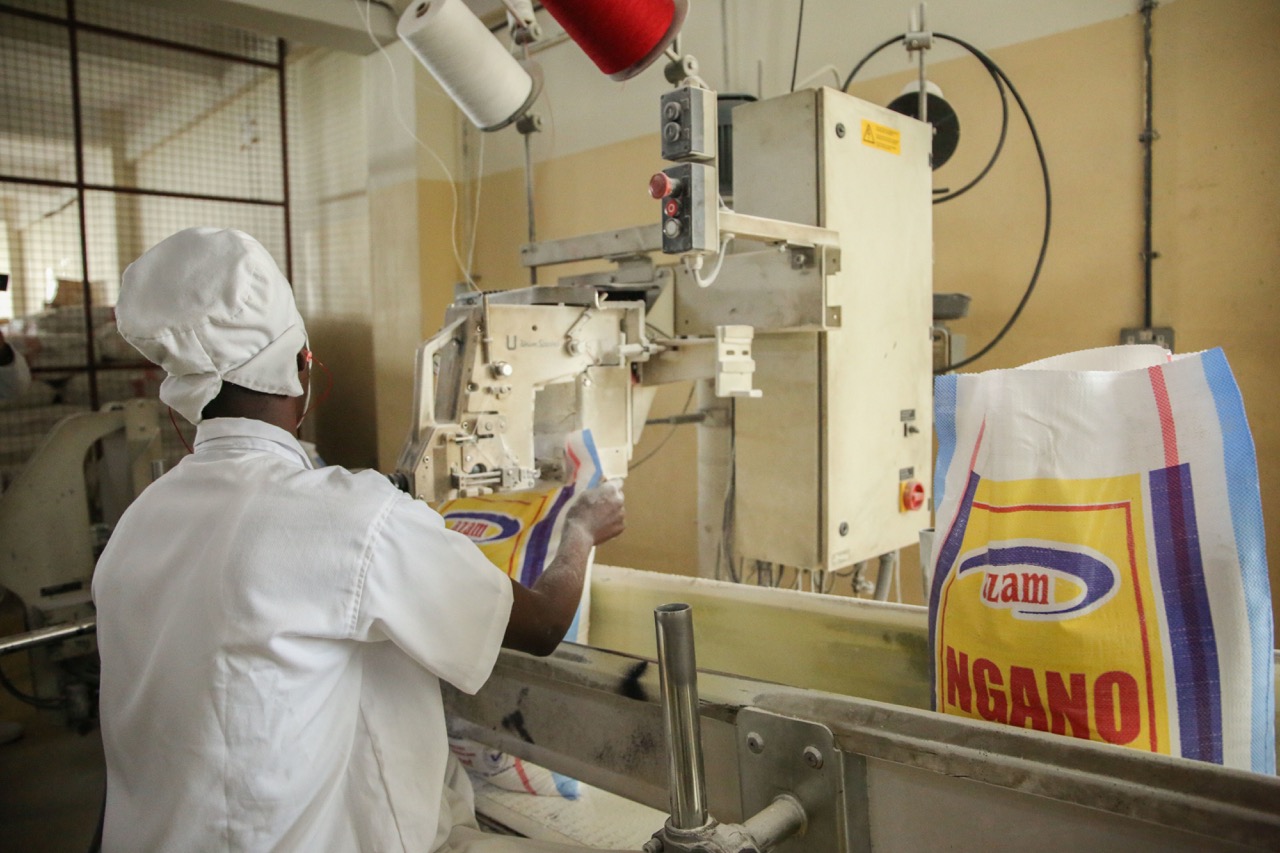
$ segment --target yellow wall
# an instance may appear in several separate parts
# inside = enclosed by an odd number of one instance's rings
[[[1280,77],[1280,4],[1259,0],[1183,0],[1158,8],[1154,21],[1154,124],[1161,137],[1154,147],[1154,324],[1173,326],[1180,353],[1222,346],[1240,383],[1258,454],[1273,594],[1280,590],[1280,413],[1272,338],[1280,323],[1280,183],[1280,118],[1273,109]],[[1142,326],[1141,197],[1141,17],[1132,16],[1005,49],[992,54],[1026,99],[1046,149],[1053,186],[1053,233],[1042,279],[1023,317],[1000,346],[970,369],[1008,367],[1060,352],[1113,344],[1121,327]],[[1042,220],[1040,181],[1031,141],[1015,116],[1006,153],[988,178],[966,197],[935,207],[935,291],[963,291],[975,297],[970,319],[954,325],[969,336],[971,350],[990,339],[1012,310],[1034,262]],[[984,164],[998,129],[998,108],[988,76],[975,61],[958,60],[931,67],[930,74],[962,116],[962,144],[954,162],[938,172],[936,186],[957,186]],[[883,103],[898,93],[908,74],[853,87],[858,95]]]
[[[423,338],[428,337],[442,326],[445,311],[453,299],[455,285],[463,278],[450,246],[452,191],[447,180],[419,180],[418,203],[418,215],[423,227],[420,278],[422,288],[423,320]]]
[[[1157,9],[1155,21],[1156,125],[1162,137],[1155,148],[1155,323],[1175,327],[1179,352],[1224,346],[1242,388],[1258,450],[1274,587],[1280,590],[1280,413],[1269,335],[1280,326],[1280,301],[1274,294],[1280,278],[1280,205],[1276,177],[1280,172],[1280,119],[1272,107],[1280,78],[1280,4],[1264,0],[1181,0]],[[1057,353],[1116,343],[1121,327],[1142,325],[1141,162],[1142,88],[1141,19],[1134,15],[990,52],[1014,82],[1030,108],[1048,156],[1053,186],[1053,234],[1041,281],[1021,321],[997,349],[971,369],[1003,368]],[[1025,126],[1015,111],[1005,152],[990,176],[967,196],[935,208],[935,290],[972,294],[971,318],[955,324],[974,350],[990,339],[1012,310],[1033,268],[1043,219],[1043,199],[1037,163]],[[543,162],[536,171],[540,239],[653,221],[656,212],[643,190],[645,178],[658,166],[656,138],[645,137]],[[628,479],[629,531],[600,556],[616,565],[689,571],[695,554],[693,432],[684,426],[662,452]],[[956,158],[936,174],[936,186],[958,187],[986,163],[999,128],[999,104],[987,73],[973,60],[960,59],[932,65],[930,74],[960,112],[964,136]],[[489,176],[484,183],[476,266],[486,288],[525,284],[515,251],[525,236],[523,175],[517,170]],[[897,94],[907,74],[855,86],[854,93],[883,104]],[[685,390],[672,388],[660,398],[658,415],[680,408]],[[635,457],[644,456],[670,428],[649,429]],[[913,565],[903,565],[909,599],[916,585]]]
[[[416,181],[376,188],[369,193],[374,334],[373,343],[378,468],[383,471],[393,471],[399,448],[408,432],[413,389],[413,351],[421,339],[420,293],[416,292],[419,270],[419,255],[413,248],[420,239],[417,219],[404,211],[416,211],[419,204]]]
[[[537,238],[544,241],[592,232],[652,223],[657,215],[657,203],[646,193],[649,175],[667,165],[660,159],[656,134],[537,163],[534,176]],[[519,264],[519,247],[527,241],[528,222],[523,168],[487,176],[483,182],[476,253],[476,273],[484,289],[505,289],[529,284],[528,272]],[[566,268],[556,268],[541,279],[566,273]]]
[[[450,100],[402,45],[394,45],[384,53],[365,57],[364,93],[369,147],[369,238],[373,324],[373,376],[377,430],[377,468],[392,471],[411,424],[415,353],[421,342],[438,328],[460,273],[450,246],[450,225],[454,204],[450,178],[458,173],[458,116]]]
[[[354,468],[375,465],[374,386],[368,380],[373,370],[373,333],[371,292],[367,146],[360,58],[332,50],[303,50],[291,54],[288,65],[291,218],[293,281],[296,298],[307,327],[310,346],[333,380],[331,399],[319,402],[327,383],[326,371],[317,371],[314,401],[318,404],[304,425],[303,436],[316,442],[321,456],[328,462]]]

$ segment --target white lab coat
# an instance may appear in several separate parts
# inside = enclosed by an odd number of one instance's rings
[[[102,664],[101,717],[108,776],[105,851],[426,851],[440,849],[454,824],[472,824],[470,783],[450,764],[439,680],[473,693],[485,682],[495,661],[512,606],[509,580],[464,537],[445,529],[439,515],[393,488],[380,473],[313,468],[293,435],[260,421],[227,418],[199,425],[194,453],[149,487],[124,514],[97,566],[93,586]]]

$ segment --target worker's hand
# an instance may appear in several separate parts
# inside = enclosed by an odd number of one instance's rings
[[[582,493],[566,515],[566,523],[581,526],[591,537],[595,545],[599,545],[621,534],[625,528],[625,510],[621,480],[614,480]]]

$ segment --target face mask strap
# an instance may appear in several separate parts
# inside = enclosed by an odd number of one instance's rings
[[[304,361],[304,369],[309,369],[313,364],[319,367],[326,377],[326,384],[324,389],[317,400],[312,405],[311,396],[313,378],[309,372],[304,402],[304,412],[299,420],[295,429],[299,428],[308,416],[328,399],[333,386],[333,377],[331,372],[323,362],[317,358],[309,348],[304,348],[302,354]]]
[[[172,407],[168,407],[169,418],[172,424],[174,429],[183,445],[187,449],[188,453],[194,453],[192,446],[188,442],[177,421]]]

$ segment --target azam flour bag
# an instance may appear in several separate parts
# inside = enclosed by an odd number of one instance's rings
[[[548,489],[460,498],[437,505],[446,527],[470,537],[494,564],[526,587],[532,587],[554,557],[566,513],[576,495],[601,483],[599,455],[589,430],[569,436],[565,449],[568,485]],[[505,790],[576,799],[579,793],[579,782],[468,739],[450,736],[451,751],[470,772]],[[565,638],[570,641],[586,642],[590,567],[580,607]]]
[[[459,498],[443,502],[436,507],[447,527],[471,538],[488,558],[512,578],[527,587],[532,587],[554,557],[562,530],[565,515],[576,495],[601,483],[601,463],[590,429],[569,435],[565,446],[566,478],[568,485],[546,489]],[[586,627],[583,623],[589,608],[588,583],[578,615],[566,638],[576,642],[586,642]]]
[[[930,619],[936,711],[1267,773],[1275,773],[1273,626],[1256,459],[1239,392],[1222,350],[1173,357],[1159,347],[1127,347],[1085,351],[1008,370],[938,378],[935,410],[939,445]]]

